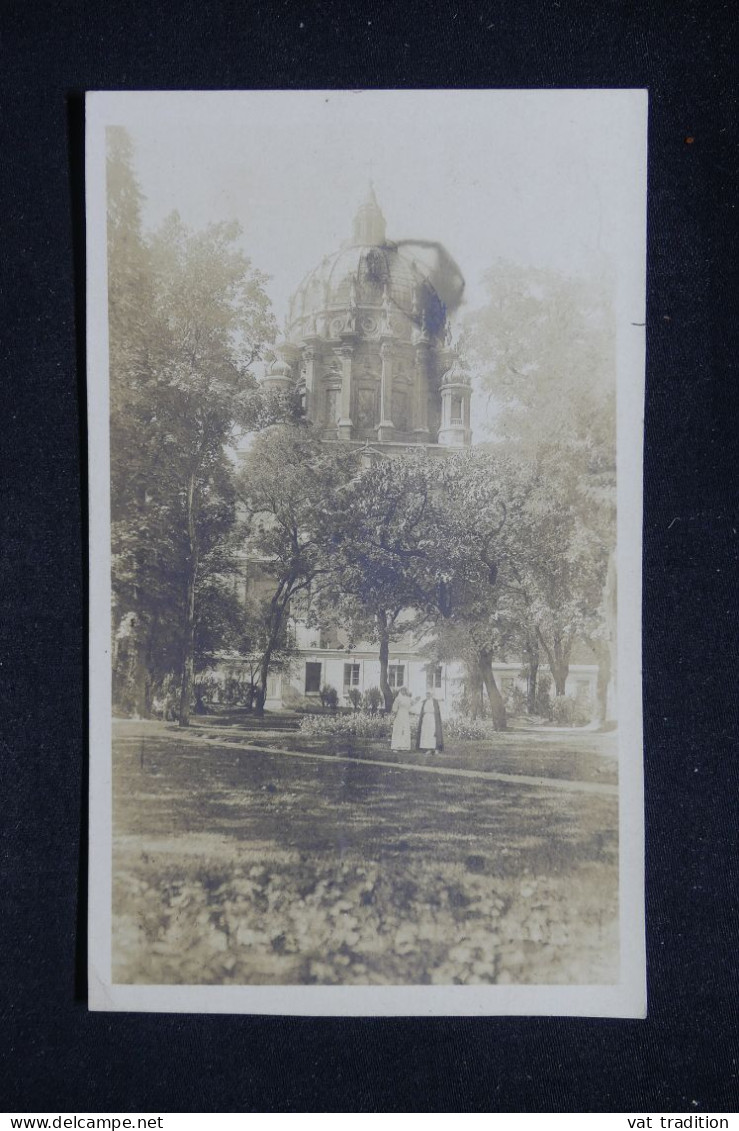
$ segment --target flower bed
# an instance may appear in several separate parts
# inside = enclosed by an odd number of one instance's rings
[[[307,715],[302,718],[300,724],[300,734],[311,739],[358,739],[370,741],[379,740],[389,737],[392,729],[392,720],[382,716],[361,711],[356,713],[336,715]]]

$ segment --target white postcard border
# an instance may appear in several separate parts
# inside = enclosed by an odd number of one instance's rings
[[[624,178],[622,254],[618,276],[618,609],[620,980],[616,985],[368,986],[194,986],[113,984],[111,963],[112,891],[112,762],[110,591],[110,542],[105,127],[144,113],[148,100],[156,99],[158,113],[175,118],[181,113],[204,119],[227,100],[250,100],[256,109],[280,101],[283,111],[311,115],[330,96],[332,100],[360,97],[377,100],[379,113],[390,99],[440,98],[474,102],[497,95],[495,91],[233,92],[99,92],[86,97],[87,363],[88,424],[90,688],[89,723],[89,1008],[93,1010],[328,1015],[542,1015],[637,1018],[646,1016],[644,908],[644,830],[641,688],[641,565],[642,463],[645,341],[646,158],[647,93],[640,90],[535,91],[504,92],[507,97],[618,99],[622,106],[623,135],[611,141],[621,148],[629,176]]]

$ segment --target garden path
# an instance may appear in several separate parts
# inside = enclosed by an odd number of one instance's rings
[[[415,772],[451,777],[469,778],[549,789],[617,796],[618,786],[609,784],[550,777],[477,770],[427,764],[393,762],[365,757],[360,758],[337,754],[329,754],[260,746],[232,739],[206,737],[201,731],[181,729],[176,733],[179,740],[195,744],[237,749],[260,754],[266,753],[288,757],[335,763],[360,761],[365,764],[383,767],[399,772]],[[129,739],[134,741],[134,734]]]

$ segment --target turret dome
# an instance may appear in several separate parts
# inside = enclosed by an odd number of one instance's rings
[[[271,377],[291,377],[291,368],[287,362],[279,358],[271,364],[269,372]]]

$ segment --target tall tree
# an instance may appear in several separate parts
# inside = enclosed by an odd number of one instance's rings
[[[613,471],[615,464],[615,330],[612,293],[607,276],[591,279],[569,278],[550,271],[528,268],[500,261],[486,276],[487,302],[467,317],[462,346],[473,370],[480,393],[493,401],[496,438],[514,441],[521,450],[530,452],[557,448],[564,458],[577,454],[579,463],[594,473]]]
[[[152,684],[167,671],[179,671],[181,725],[188,725],[195,660],[198,593],[217,572],[215,550],[234,524],[233,466],[228,451],[241,431],[258,426],[275,406],[267,406],[250,369],[275,334],[263,277],[238,248],[239,228],[234,224],[214,225],[199,233],[190,233],[174,214],[153,237],[145,238],[141,229],[141,196],[132,169],[132,148],[124,130],[111,130],[108,137],[108,222],[111,412],[111,495],[117,684],[124,707],[143,715],[149,706]]]
[[[212,225],[200,233],[190,233],[174,213],[151,241],[155,311],[160,331],[155,372],[157,408],[167,422],[167,458],[178,467],[184,552],[184,598],[179,725],[188,726],[194,674],[195,601],[204,542],[208,537],[210,496],[217,479],[230,476],[229,449],[241,431],[253,428],[256,381],[250,367],[260,357],[265,343],[274,338],[274,326],[264,285],[266,280],[235,245],[241,231],[236,223]]]
[[[505,504],[485,454],[473,453],[437,461],[422,451],[410,451],[363,466],[336,493],[330,567],[325,579],[323,613],[329,603],[342,624],[349,625],[355,637],[376,642],[379,648],[381,688],[388,710],[394,697],[388,681],[389,646],[403,635],[434,634],[436,657],[443,660],[463,659],[486,689],[496,727],[505,727],[505,708],[491,668],[493,657],[504,641],[505,621],[501,613],[501,599],[497,583],[500,530],[505,522]]]
[[[160,427],[145,395],[151,372],[151,359],[156,338],[156,322],[153,316],[151,257],[141,226],[142,195],[133,171],[133,148],[127,132],[121,127],[107,128],[108,309],[111,465],[111,532],[113,612],[113,692],[115,709],[142,716],[150,709],[153,684],[174,662],[167,633],[162,631],[163,611],[177,599],[173,576],[175,531],[166,501],[175,487],[167,467],[152,475],[151,465],[159,449]]]
[[[459,659],[465,662],[472,683],[485,688],[495,729],[503,730],[506,726],[505,706],[493,672],[493,660],[502,655],[509,644],[510,618],[499,579],[505,552],[504,532],[508,523],[507,501],[503,484],[494,473],[490,453],[474,449],[445,461],[437,475],[437,537],[434,544],[436,583],[436,649],[439,660]]]
[[[558,697],[564,695],[573,646],[577,640],[594,640],[601,631],[601,605],[609,552],[592,502],[582,490],[580,475],[551,457],[506,461],[508,518],[505,531],[500,581],[509,608],[513,634],[520,650],[536,668],[541,652],[546,658]],[[501,481],[504,474],[500,460],[493,464]]]
[[[570,279],[550,272],[501,263],[487,276],[488,302],[467,319],[465,347],[476,374],[479,389],[494,401],[498,451],[513,453],[519,462],[515,474],[525,493],[508,484],[517,501],[506,529],[509,566],[507,581],[512,599],[518,593],[518,624],[521,653],[527,657],[530,672],[535,672],[541,652],[549,664],[558,696],[563,694],[574,640],[586,639],[605,662],[603,642],[608,634],[604,622],[606,567],[615,546],[615,339],[612,297],[607,279]],[[529,680],[530,699],[535,698],[535,680]]]
[[[380,686],[388,712],[395,697],[389,682],[390,645],[411,631],[417,634],[435,606],[434,556],[430,551],[435,537],[434,470],[425,452],[409,452],[390,458],[383,457],[366,465],[360,460],[353,473],[334,493],[333,529],[330,544],[330,567],[313,599],[318,619],[338,619],[355,638],[376,644],[379,650]]]
[[[263,715],[269,674],[280,655],[289,647],[288,635],[291,614],[298,601],[304,600],[329,572],[332,537],[335,524],[335,488],[351,475],[357,457],[350,447],[324,445],[308,426],[275,425],[257,434],[243,458],[238,480],[238,490],[249,532],[246,546],[253,568],[259,571],[261,626],[251,634],[251,643],[259,649],[255,713]]]

